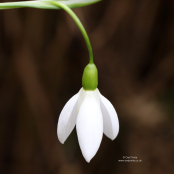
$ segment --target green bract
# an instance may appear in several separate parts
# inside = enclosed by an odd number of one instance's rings
[[[82,81],[82,85],[85,90],[92,90],[92,91],[96,89],[98,85],[98,72],[96,67],[95,64],[91,63],[89,63],[85,68],[83,74]]]

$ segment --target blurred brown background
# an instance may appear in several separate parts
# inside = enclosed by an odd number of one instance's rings
[[[64,105],[81,87],[81,81],[83,70],[88,62],[88,52],[83,38],[79,30],[73,21],[63,10],[16,9],[0,11],[0,174],[174,174],[174,69],[174,0],[106,0],[96,4],[74,10],[84,25],[89,35],[94,50],[94,60],[99,72],[99,89],[102,94],[111,101],[117,111],[120,123],[120,131],[118,136],[113,142],[104,136],[99,151],[89,164],[84,160],[79,147],[75,129],[63,146],[58,140],[56,130],[58,117]],[[143,162],[117,162],[124,157],[133,156]]]

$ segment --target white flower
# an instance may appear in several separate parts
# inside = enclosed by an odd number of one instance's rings
[[[93,91],[89,91],[82,89],[68,101],[61,112],[58,123],[57,134],[58,134],[58,138],[62,144],[63,144],[72,131],[76,124],[76,129],[78,137],[79,144],[83,155],[88,163],[95,155],[100,145],[102,139],[103,133],[109,138],[114,141],[118,133],[119,129],[119,124],[117,115],[115,110],[111,103],[103,96],[102,96],[97,88]]]

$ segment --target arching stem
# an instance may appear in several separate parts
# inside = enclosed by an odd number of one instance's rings
[[[86,42],[89,53],[89,60],[90,64],[93,64],[93,54],[92,49],[89,38],[87,34],[85,29],[80,21],[76,15],[69,7],[62,3],[54,1],[48,1],[46,2],[61,8],[67,12],[73,19],[79,28]]]

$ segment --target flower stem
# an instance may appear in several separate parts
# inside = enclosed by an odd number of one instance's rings
[[[92,49],[89,38],[87,34],[85,29],[80,21],[76,15],[69,7],[62,3],[55,1],[44,1],[46,2],[61,8],[65,10],[73,19],[79,28],[86,42],[87,47],[89,52],[89,63],[92,64],[93,64],[93,54]]]

